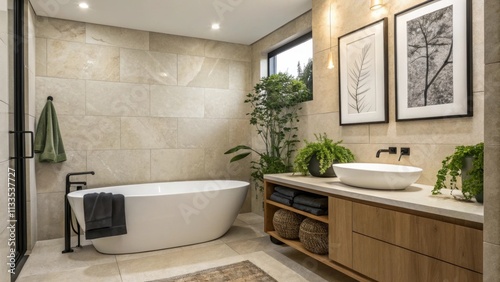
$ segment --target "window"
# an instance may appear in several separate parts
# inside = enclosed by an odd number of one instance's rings
[[[313,82],[312,68],[313,64],[312,35],[312,31],[272,51],[268,55],[268,74],[270,75],[275,74],[280,72],[289,74],[304,82],[309,89],[311,94],[310,100],[312,100]]]

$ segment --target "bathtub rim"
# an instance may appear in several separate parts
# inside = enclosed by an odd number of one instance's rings
[[[139,183],[131,184],[110,186],[106,186],[84,189],[70,192],[67,195],[68,198],[82,198],[86,194],[95,192],[97,193],[101,192],[114,193],[108,189],[110,189],[129,188],[129,187],[138,186],[137,189],[145,189],[142,186],[146,185],[151,186],[161,184],[170,184],[175,188],[174,184],[183,183],[181,184],[192,183],[206,183],[210,182],[215,183],[222,182],[227,183],[232,182],[236,185],[224,187],[219,189],[207,190],[185,191],[181,191],[178,193],[170,194],[157,192],[159,193],[133,194],[126,194],[125,197],[142,197],[163,196],[184,194],[217,191],[229,189],[235,189],[247,187],[249,188],[250,184],[249,182],[240,180],[183,180],[181,181],[171,181]],[[120,193],[120,191],[116,191],[116,193]]]

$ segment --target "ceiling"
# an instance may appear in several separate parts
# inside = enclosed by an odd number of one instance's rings
[[[62,1],[40,0],[30,0],[37,15],[105,25],[149,31],[244,44],[249,44],[253,43],[290,21],[311,9],[312,0],[66,0]],[[79,8],[78,3],[85,1],[90,6],[86,10]],[[220,23],[220,30],[211,30],[212,23]]]

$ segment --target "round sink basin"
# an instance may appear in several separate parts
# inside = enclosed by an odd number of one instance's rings
[[[345,184],[362,188],[389,190],[397,190],[404,189],[414,183],[421,176],[422,169],[417,167],[398,165],[371,163],[345,163],[341,164],[333,164],[332,166],[337,176],[341,182]]]

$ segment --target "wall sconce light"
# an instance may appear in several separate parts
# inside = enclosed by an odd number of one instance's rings
[[[332,69],[334,68],[333,59],[333,55],[331,51],[329,51],[328,58],[328,63],[327,67],[328,69]]]
[[[380,8],[384,5],[384,1],[382,0],[371,0],[370,8],[371,10],[375,10]]]

